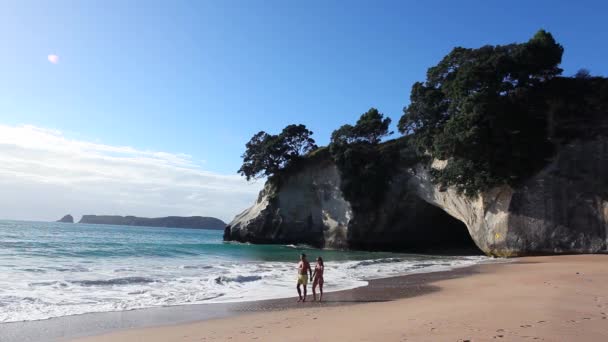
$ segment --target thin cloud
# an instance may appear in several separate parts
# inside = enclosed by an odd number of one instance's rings
[[[66,138],[61,132],[32,126],[10,126],[0,125],[0,186],[3,190],[0,194],[0,218],[47,220],[57,219],[68,212],[74,215],[89,214],[128,214],[144,216],[191,215],[215,216],[226,221],[245,208],[253,201],[261,187],[259,183],[248,183],[238,175],[225,175],[206,171],[194,163],[190,155],[142,150],[127,146],[116,146]]]
[[[53,64],[58,64],[59,62],[59,56],[54,54],[49,54],[47,57],[48,61]]]

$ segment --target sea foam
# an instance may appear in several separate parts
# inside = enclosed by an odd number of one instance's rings
[[[164,306],[248,301],[295,296],[296,266],[299,253],[296,246],[264,246],[244,244],[222,244],[221,232],[174,229],[119,227],[104,227],[81,225],[26,223],[0,221],[0,240],[4,242],[0,257],[0,322],[24,321],[95,312],[118,311]],[[363,286],[371,279],[421,272],[439,271],[486,262],[491,259],[479,256],[458,257],[356,252],[324,251],[305,248],[311,259],[320,254],[325,258],[325,291],[329,292]],[[3,234],[17,231],[21,237],[6,238]]]

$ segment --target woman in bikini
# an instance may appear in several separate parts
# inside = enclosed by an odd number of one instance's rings
[[[324,266],[323,259],[320,257],[318,257],[312,277],[313,279],[312,289],[313,293],[313,301],[316,301],[316,289],[317,285],[319,286],[320,294],[319,301],[321,302],[322,301],[323,293],[323,288],[324,278],[323,280]]]

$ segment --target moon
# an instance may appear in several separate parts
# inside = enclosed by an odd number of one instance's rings
[[[48,61],[53,64],[58,64],[59,62],[59,56],[54,54],[49,54],[47,57]]]

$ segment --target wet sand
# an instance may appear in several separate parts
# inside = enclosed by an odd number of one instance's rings
[[[512,263],[481,265],[455,271],[407,276],[373,281],[366,287],[338,293],[327,293],[327,303],[296,304],[287,300],[257,302],[235,307],[231,317],[210,319],[193,323],[125,330],[77,340],[91,342],[108,341],[359,341],[608,341],[608,255],[580,255],[521,258]]]

